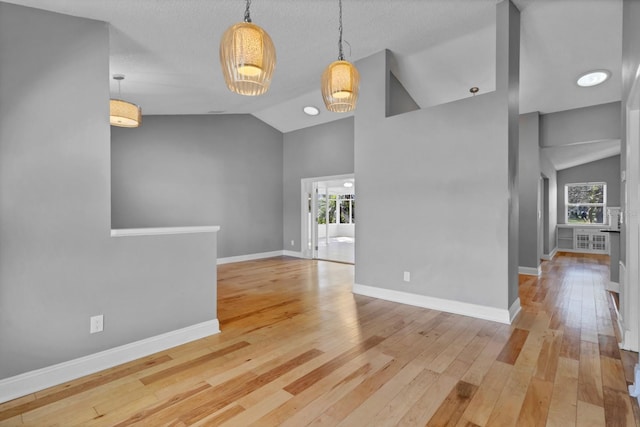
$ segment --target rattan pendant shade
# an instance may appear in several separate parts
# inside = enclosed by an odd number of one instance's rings
[[[338,60],[330,64],[325,70],[322,75],[321,82],[321,91],[324,103],[327,109],[332,112],[348,112],[355,109],[358,97],[359,87],[359,72],[353,64],[345,60],[344,56],[342,43],[343,39],[342,12],[342,0],[339,0],[339,39],[338,43],[339,51]]]
[[[135,128],[140,126],[142,122],[142,115],[141,108],[137,105],[121,99],[112,98],[110,101],[110,124],[113,126],[129,128]],[[112,78],[118,82],[118,96],[121,96],[121,82],[126,77],[122,74],[115,74]]]
[[[110,125],[115,126],[129,128],[140,127],[142,120],[141,107],[123,100],[115,99],[110,99]]]
[[[339,60],[330,64],[323,72],[321,86],[322,96],[327,110],[334,112],[348,112],[354,110],[358,99],[359,81],[360,77],[358,71],[353,64],[344,60]]]
[[[245,13],[245,22],[237,23],[226,30],[221,39],[219,54],[224,78],[228,88],[233,92],[248,96],[255,96],[264,94],[269,88],[276,62],[276,54],[275,47],[269,35],[260,27],[252,23],[249,16],[249,2],[247,2],[247,9]]]

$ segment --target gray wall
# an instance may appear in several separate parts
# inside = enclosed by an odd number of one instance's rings
[[[388,108],[387,117],[404,113],[420,109],[420,107],[411,96],[401,83],[392,72],[389,73],[388,92],[388,97],[389,103]]]
[[[251,115],[202,115],[198,116],[146,116],[142,127],[136,129],[114,128],[112,132],[111,154],[112,188],[112,224],[114,228],[125,228],[213,224],[222,226],[218,236],[218,257],[226,257],[282,250],[282,196],[283,138],[281,133]]]
[[[497,91],[385,119],[386,106],[385,79],[389,71],[388,52],[382,52],[357,62],[363,88],[355,116],[355,172],[358,188],[358,220],[356,224],[356,284],[364,285],[506,309],[517,297],[517,243],[511,248],[514,231],[510,229],[517,220],[517,110],[507,95],[513,87],[512,73],[517,60],[510,56],[515,43],[498,46],[498,64]],[[515,28],[502,28],[509,14],[513,19],[517,12],[511,3],[499,4],[499,27],[513,35]],[[403,271],[411,271],[411,283],[403,282]],[[510,128],[509,117],[515,118],[515,129]],[[516,140],[510,145],[510,133]]]
[[[519,267],[537,268],[540,263],[540,258],[538,254],[538,213],[540,209],[538,198],[539,181],[541,177],[540,173],[539,138],[539,116],[537,112],[521,115],[519,125],[519,164],[518,168],[519,180]]]
[[[565,204],[564,186],[569,183],[592,182],[607,182],[607,206],[611,206],[615,207],[620,206],[620,156],[614,156],[600,160],[571,168],[557,171],[557,223],[561,224],[565,223],[564,202]]]
[[[285,250],[300,251],[301,227],[301,179],[326,176],[349,174],[354,172],[354,132],[353,117],[284,134],[284,160],[282,176],[283,194],[284,223],[283,240],[282,244]],[[294,239],[294,246],[290,244]]]
[[[105,23],[0,3],[0,178],[0,379],[47,366],[216,318],[216,257],[215,234],[118,238],[110,238],[110,176],[108,105],[109,93],[108,28]],[[89,335],[89,316],[104,313],[105,331]]]
[[[558,146],[576,143],[621,139],[620,102],[599,105],[540,115],[540,146],[545,147]]]

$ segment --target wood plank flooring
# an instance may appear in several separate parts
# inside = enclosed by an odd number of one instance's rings
[[[637,354],[619,350],[614,304],[603,285],[608,279],[608,256],[561,253],[543,265],[542,277],[520,276],[521,313],[511,326],[350,294],[354,268],[350,265],[283,257],[218,266],[218,315],[224,332],[0,405],[0,426],[189,426],[563,426],[638,426],[639,405],[627,392]]]

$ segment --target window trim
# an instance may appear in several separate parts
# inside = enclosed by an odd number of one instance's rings
[[[596,182],[581,182],[565,183],[564,188],[564,222],[566,225],[583,226],[591,225],[596,226],[606,225],[607,221],[606,215],[607,203],[607,183],[603,181],[598,181]],[[603,203],[569,203],[568,190],[569,186],[592,186],[595,185],[603,185]],[[582,224],[578,223],[569,223],[568,212],[570,206],[602,207],[603,212],[602,221],[601,223],[586,223]]]

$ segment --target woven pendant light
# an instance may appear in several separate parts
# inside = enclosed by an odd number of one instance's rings
[[[112,99],[110,101],[110,124],[113,126],[129,128],[135,128],[140,126],[142,121],[142,113],[140,107],[130,102],[119,99]],[[124,79],[124,75],[114,75],[113,78],[118,81],[119,95],[120,97],[120,82]]]
[[[246,6],[244,22],[233,25],[226,30],[222,37],[220,45],[220,60],[225,81],[231,91],[242,95],[253,96],[264,94],[269,88],[276,62],[276,54],[274,45],[269,35],[260,27],[251,22],[249,10],[251,0],[246,0]]]
[[[321,90],[323,99],[327,110],[334,112],[348,112],[355,109],[358,97],[359,83],[359,75],[358,71],[354,65],[344,59],[342,40],[342,0],[339,0],[339,55],[338,60],[330,64],[325,70],[322,75],[321,82]]]

